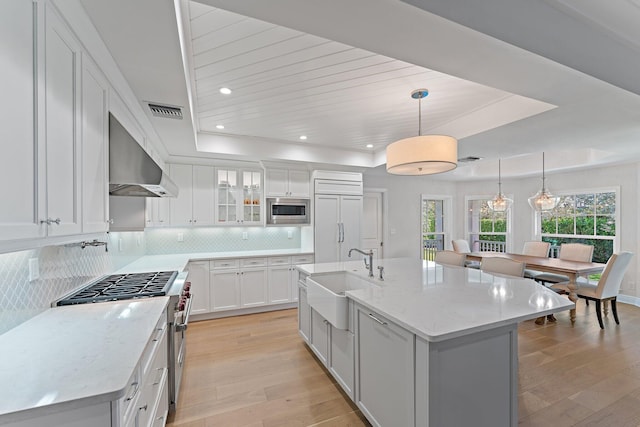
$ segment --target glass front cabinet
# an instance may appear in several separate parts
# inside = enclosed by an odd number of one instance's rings
[[[260,225],[262,222],[262,197],[263,193],[262,184],[262,172],[257,170],[219,169],[216,172],[216,207],[217,219],[216,221],[218,225]]]

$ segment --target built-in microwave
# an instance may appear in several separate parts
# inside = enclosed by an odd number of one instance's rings
[[[310,199],[286,198],[266,198],[266,210],[267,212],[266,221],[268,225],[304,225],[310,223]]]

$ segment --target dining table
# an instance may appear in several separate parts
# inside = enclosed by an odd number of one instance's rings
[[[542,272],[548,272],[563,275],[569,277],[569,282],[567,286],[569,290],[568,298],[575,303],[578,298],[576,291],[578,277],[587,277],[592,274],[601,273],[604,269],[606,264],[593,262],[583,262],[564,260],[559,258],[541,257],[519,254],[498,252],[483,251],[467,253],[466,256],[467,260],[476,261],[481,261],[485,257],[498,257],[505,258],[525,263],[525,268]],[[575,323],[576,315],[576,311],[574,307],[570,312],[571,324]]]

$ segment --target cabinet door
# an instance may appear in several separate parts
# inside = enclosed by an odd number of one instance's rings
[[[194,225],[210,225],[214,223],[214,168],[210,166],[205,166],[193,165],[193,208],[192,219]]]
[[[157,197],[146,197],[146,226],[150,227],[169,226],[170,224],[170,208],[171,198]]]
[[[82,200],[83,204],[82,217],[83,225],[81,230],[85,233],[108,231],[108,123],[108,83],[99,70],[88,57],[84,56],[82,74]]]
[[[200,261],[196,262],[191,262],[186,266],[189,273],[188,279],[191,283],[191,314],[201,314],[210,312],[210,297],[209,274],[209,261]]]
[[[290,301],[290,288],[291,284],[290,280],[291,270],[291,266],[285,265],[287,266],[270,267],[268,272],[269,276],[268,278],[269,290],[269,303],[275,304],[278,303],[285,303]]]
[[[407,426],[414,425],[414,369],[415,347],[413,334],[387,320],[374,312],[359,307],[357,311],[356,335],[358,376],[356,393],[358,406],[374,425],[385,426]]]
[[[316,355],[325,366],[327,365],[328,357],[329,335],[329,322],[314,310],[310,307],[311,315],[311,327],[310,346]]]
[[[58,222],[48,225],[48,235],[58,235],[75,234],[81,232],[80,152],[80,104],[80,47],[69,30],[51,7],[47,7],[46,20],[46,77],[45,81],[46,89],[46,194],[47,218]]]
[[[329,363],[327,367],[347,394],[354,400],[354,375],[355,371],[354,352],[354,335],[351,331],[338,329],[329,324],[330,330],[330,344],[329,349],[330,353],[328,359]]]
[[[170,169],[170,174],[171,178],[179,188],[178,198],[171,198],[170,207],[171,225],[192,225],[193,181],[193,168],[191,165],[171,164]]]
[[[315,262],[319,263],[326,262],[335,262],[339,260],[339,240],[342,235],[339,230],[340,216],[340,196],[332,195],[317,195],[315,199],[315,223],[314,232],[315,236],[314,240],[315,244]]]
[[[210,307],[212,311],[219,311],[240,308],[240,280],[239,271],[235,270],[225,271],[212,271],[210,274]]]
[[[307,302],[307,291],[305,287],[297,286],[296,285],[298,293],[298,327],[299,333],[306,342],[310,345],[311,329],[311,308]]]
[[[241,296],[241,307],[247,307],[265,305],[267,302],[267,284],[266,271],[263,267],[262,269],[249,269],[241,271],[240,276],[241,288],[240,292]]]
[[[243,195],[241,203],[239,217],[243,224],[261,224],[261,208],[262,194],[261,173],[258,171],[242,171],[243,187]]]
[[[238,179],[237,170],[217,169],[216,174],[216,223],[222,225],[237,225],[239,220],[237,216]]]
[[[37,79],[37,69],[35,59],[35,25],[38,20],[37,11],[42,4],[21,0],[5,0],[0,5],[0,67],[2,75],[0,85],[3,101],[0,105],[0,115],[2,122],[0,129],[0,144],[3,154],[0,158],[0,178],[4,184],[0,188],[0,199],[4,207],[0,210],[0,240],[6,240],[44,236],[46,227],[40,226],[39,220],[46,212],[39,213],[38,194],[38,144],[36,129],[36,120],[38,91],[35,83]]]
[[[267,169],[266,172],[266,176],[267,196],[272,197],[284,197],[288,195],[287,170],[277,169]]]
[[[308,171],[294,170],[289,170],[289,196],[294,197],[306,198],[310,197],[310,177]]]
[[[299,272],[293,265],[289,270],[289,282],[290,294],[290,298],[292,302],[298,301],[298,293],[297,289],[299,277]]]
[[[341,222],[343,225],[343,234],[342,243],[340,249],[340,260],[344,261],[348,259],[348,252],[350,248],[359,248],[361,244],[362,202],[362,196],[340,196],[341,200],[340,215],[341,213]]]

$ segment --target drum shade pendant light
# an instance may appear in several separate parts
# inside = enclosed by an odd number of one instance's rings
[[[402,175],[423,175],[443,173],[457,168],[457,140],[453,137],[442,135],[421,135],[421,100],[429,94],[428,89],[416,89],[411,94],[411,98],[419,100],[419,129],[418,136],[399,140],[386,147],[387,173]]]
[[[488,201],[489,208],[496,212],[504,212],[508,210],[511,206],[514,200],[508,198],[503,195],[501,188],[501,161],[499,158],[499,178],[498,185],[499,189],[498,193],[492,200]]]
[[[553,195],[546,189],[545,182],[544,152],[543,151],[542,156],[543,163],[542,164],[542,186],[541,190],[537,192],[533,197],[528,198],[528,202],[531,207],[538,212],[546,211],[554,209],[557,205],[559,201],[559,197]]]

